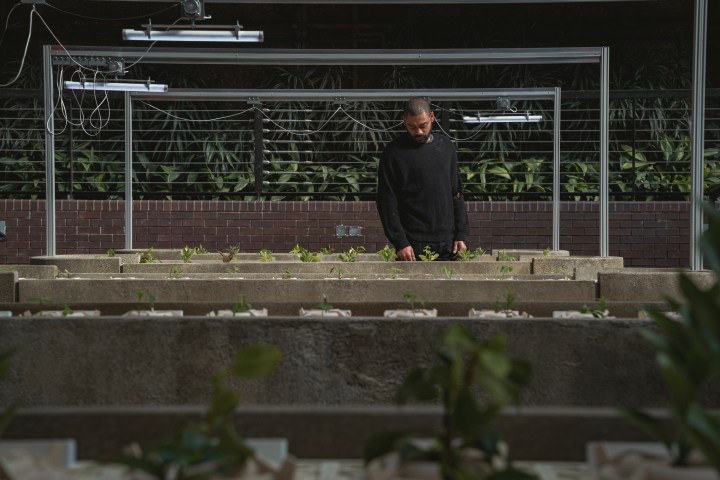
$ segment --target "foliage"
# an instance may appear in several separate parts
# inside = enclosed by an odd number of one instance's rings
[[[240,295],[237,302],[232,306],[233,313],[241,313],[250,311],[252,307],[251,304],[247,303],[244,295]]]
[[[207,249],[204,248],[202,244],[195,248],[195,253],[198,254],[205,254],[209,253]]]
[[[421,295],[410,292],[405,292],[403,295],[404,300],[409,305],[411,310],[414,310],[418,308],[425,308],[425,298]]]
[[[501,250],[498,255],[498,261],[506,261],[510,262],[514,261],[518,261],[518,258],[513,256],[509,254],[504,250]]]
[[[507,265],[501,265],[498,267],[498,271],[500,274],[500,280],[504,280],[508,278],[508,277],[514,270],[513,266]]]
[[[272,251],[268,249],[261,249],[259,253],[260,256],[259,261],[262,262],[271,262],[275,260],[275,258],[272,254]]]
[[[720,416],[716,410],[705,409],[701,403],[702,392],[708,388],[720,390],[720,284],[720,212],[710,205],[706,205],[705,211],[710,220],[709,229],[702,235],[701,248],[707,262],[715,275],[715,282],[706,290],[694,283],[687,274],[679,274],[679,285],[682,293],[683,303],[667,300],[671,310],[681,313],[678,321],[657,309],[647,309],[657,329],[642,329],[642,335],[655,349],[655,357],[669,396],[670,427],[649,413],[633,408],[625,408],[621,410],[625,417],[641,427],[654,438],[664,443],[674,457],[673,464],[681,466],[687,464],[689,454],[694,449],[699,450],[710,465],[720,474]]]
[[[244,347],[238,353],[229,368],[218,372],[212,380],[212,392],[205,416],[202,422],[189,422],[179,428],[171,438],[161,441],[138,455],[125,455],[119,460],[124,464],[141,470],[160,480],[171,478],[178,480],[196,480],[225,477],[237,474],[254,455],[253,450],[244,443],[234,424],[234,414],[240,399],[227,384],[232,377],[245,380],[260,379],[275,371],[281,360],[281,352],[276,346],[258,343]]]
[[[311,252],[297,243],[290,252],[296,254],[301,262],[320,262],[321,260],[319,254],[315,252]]]
[[[376,253],[386,262],[391,262],[396,260],[397,256],[396,249],[386,244],[382,249]]]
[[[116,251],[115,253],[114,249],[111,248],[107,250],[107,256],[110,257],[115,257],[116,255]]]
[[[183,272],[183,268],[178,265],[173,265],[170,267],[170,271],[168,277],[170,279],[179,279],[181,276]]]
[[[220,253],[223,263],[227,263],[231,262],[234,258],[240,251],[240,246],[238,245],[233,245],[235,246],[231,246],[227,249],[221,252]]]
[[[433,251],[430,246],[425,246],[423,249],[423,254],[418,255],[421,260],[425,262],[428,262],[436,260],[439,256],[439,254]]]
[[[603,296],[598,298],[597,304],[594,308],[583,305],[580,310],[581,313],[588,313],[593,315],[593,317],[599,318],[603,318],[608,316],[607,305],[607,298]]]
[[[330,271],[330,274],[336,273],[338,279],[342,281],[343,276],[348,275],[346,274],[350,273],[349,271],[343,268],[338,268],[332,267]]]
[[[460,326],[451,326],[443,332],[435,352],[436,363],[429,367],[417,367],[406,373],[404,380],[397,392],[396,401],[401,404],[410,401],[440,401],[443,408],[442,429],[434,435],[432,443],[424,449],[413,440],[420,436],[427,436],[422,432],[398,431],[383,433],[372,437],[365,443],[364,458],[367,463],[390,452],[397,452],[402,462],[422,460],[439,462],[443,480],[460,480],[501,478],[524,479],[536,478],[511,467],[505,460],[505,447],[493,430],[493,423],[505,405],[519,401],[522,388],[528,384],[531,376],[531,366],[526,360],[508,356],[505,339],[498,336],[486,341],[474,339],[467,330]],[[485,404],[478,401],[478,391],[485,393]]]
[[[190,247],[186,245],[181,251],[181,257],[184,263],[190,263],[192,257],[195,253],[195,249],[191,248]]]
[[[445,279],[450,280],[453,278],[455,272],[452,268],[447,266],[443,266],[440,270],[443,275],[444,275]]]
[[[144,299],[147,300],[150,310],[154,310],[156,300],[156,296],[151,292],[139,291],[135,291],[135,296],[138,302],[142,302]],[[137,308],[140,309],[140,307]]]
[[[508,317],[511,316],[515,303],[517,297],[513,290],[508,287],[505,292],[504,298],[502,304],[499,298],[496,299],[493,309],[496,313],[505,313]]]
[[[140,254],[139,263],[153,263],[157,262],[157,260],[154,254],[153,249],[151,246],[147,251],[143,252]]]
[[[365,247],[360,246],[356,248],[352,247],[345,252],[339,254],[339,259],[343,262],[355,262],[359,259],[359,254],[365,252]]]
[[[461,261],[469,261],[473,259],[478,257],[482,257],[487,252],[481,247],[477,247],[474,249],[470,249],[457,253],[457,259]]]

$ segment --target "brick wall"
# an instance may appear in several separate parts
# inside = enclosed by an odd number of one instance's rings
[[[135,249],[196,247],[202,244],[209,251],[220,250],[239,243],[243,251],[257,251],[265,247],[277,252],[288,252],[297,242],[313,251],[328,246],[338,251],[363,244],[370,253],[385,245],[386,241],[373,202],[300,202],[182,201],[134,201],[133,244]],[[689,267],[689,204],[685,202],[611,202],[610,207],[610,255],[624,256],[626,266]],[[552,204],[547,202],[468,202],[471,247],[480,246],[486,249],[517,248],[543,249],[552,245]],[[82,253],[105,253],[109,248],[124,249],[124,201],[59,200],[56,208],[57,254]],[[7,222],[7,241],[0,244],[0,264],[29,263],[30,257],[45,254],[45,202],[41,200],[0,200],[0,219]],[[599,204],[586,202],[562,202],[561,207],[561,248],[577,255],[599,255]],[[363,226],[361,237],[336,238],[334,227],[339,224]]]

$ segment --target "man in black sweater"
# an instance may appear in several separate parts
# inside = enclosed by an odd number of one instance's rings
[[[386,237],[395,247],[399,260],[415,261],[426,247],[439,254],[438,260],[451,260],[467,249],[468,221],[462,192],[455,147],[447,136],[431,133],[434,115],[427,100],[416,96],[405,103],[403,122],[408,134],[399,136],[387,145],[381,155],[378,172],[377,207]]]

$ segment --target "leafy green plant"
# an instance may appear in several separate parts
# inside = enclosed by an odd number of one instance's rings
[[[300,246],[299,244],[295,244],[297,245],[292,249],[290,253],[296,254],[301,262],[306,262],[310,263],[315,262],[320,262],[321,260],[319,254],[314,252],[311,252],[305,248]]]
[[[195,247],[195,253],[198,254],[205,254],[209,253],[207,249],[204,248],[202,244],[197,247]]]
[[[365,249],[362,245],[356,248],[352,247],[345,252],[339,254],[339,259],[343,262],[355,262],[359,259],[359,254],[365,252]]]
[[[450,280],[453,278],[455,272],[452,268],[447,266],[443,266],[440,270],[443,275],[444,275],[445,279]]]
[[[320,249],[319,252],[322,255],[329,255],[333,254],[333,249],[329,247],[324,247]]]
[[[237,245],[230,247],[224,251],[220,252],[220,254],[224,263],[228,263],[232,261],[236,255],[240,252],[240,247]]]
[[[625,417],[642,428],[652,437],[666,445],[673,458],[673,464],[679,466],[687,465],[690,453],[694,450],[699,450],[707,462],[720,474],[720,418],[717,411],[704,408],[700,400],[702,392],[710,387],[716,391],[720,388],[720,324],[720,246],[720,212],[706,204],[705,211],[710,220],[709,227],[701,238],[701,248],[709,265],[715,276],[715,282],[706,290],[693,282],[687,274],[679,274],[679,284],[684,303],[668,300],[670,309],[680,313],[680,319],[676,320],[654,308],[646,308],[658,330],[643,329],[640,334],[655,348],[655,357],[668,393],[671,426],[643,410],[632,408],[624,408],[620,411]]]
[[[502,303],[498,297],[494,303],[493,310],[497,313],[503,313],[510,317],[513,311],[516,299],[516,295],[512,289],[508,288],[507,287]]]
[[[232,309],[233,313],[241,313],[250,311],[252,307],[251,304],[247,303],[244,295],[240,295],[237,302],[233,304]]]
[[[315,307],[325,312],[327,312],[333,309],[333,305],[328,303],[326,297],[323,297],[323,301],[319,304],[318,303]]]
[[[561,266],[555,266],[557,267],[552,267],[550,273],[552,274],[559,275],[563,275],[564,279],[569,279],[571,274],[571,270],[569,267]]]
[[[212,392],[204,419],[200,422],[189,422],[179,428],[171,438],[159,442],[152,446],[145,452],[139,452],[135,455],[124,454],[120,460],[123,464],[145,472],[155,479],[196,480],[222,477],[227,478],[237,475],[254,455],[254,451],[244,443],[235,426],[234,415],[241,398],[228,386],[228,379],[255,380],[265,377],[274,371],[280,363],[282,356],[281,352],[276,346],[258,343],[241,348],[229,368],[219,372],[212,378]]]
[[[425,307],[425,298],[421,295],[410,292],[405,292],[403,295],[404,300],[409,305],[411,310],[415,310],[419,308],[421,309]]]
[[[433,251],[430,246],[425,246],[423,249],[423,254],[418,255],[421,260],[425,262],[435,261],[438,257],[439,259],[439,254]]]
[[[340,268],[332,267],[330,271],[330,274],[336,273],[338,280],[342,280],[343,277],[349,273],[349,271],[343,268]]]
[[[116,256],[116,251],[115,253],[114,249],[111,248],[107,250],[107,256],[112,258]]]
[[[135,297],[139,303],[146,299],[150,310],[154,310],[156,300],[156,296],[151,292],[139,291],[135,291]],[[142,309],[138,305],[138,310]]]
[[[147,251],[141,253],[140,256],[139,263],[153,263],[157,262],[157,260],[154,254],[153,249],[151,246]]]
[[[597,299],[597,305],[594,307],[588,307],[587,305],[583,305],[580,310],[581,313],[590,314],[597,318],[603,318],[608,316],[607,305],[608,301],[606,297],[602,296]]]
[[[62,315],[65,316],[73,315],[74,311],[69,305],[65,304],[62,311]]]
[[[272,251],[268,249],[261,249],[259,253],[260,256],[259,261],[264,262],[270,262],[275,261],[275,257],[272,255]]]
[[[537,478],[512,467],[507,461],[507,448],[493,430],[494,422],[504,406],[520,400],[522,388],[528,384],[532,375],[531,366],[527,360],[511,357],[506,352],[506,340],[499,336],[485,341],[477,340],[462,326],[451,326],[443,332],[435,352],[436,363],[429,367],[418,367],[407,372],[396,396],[396,401],[401,404],[411,401],[440,401],[442,406],[442,426],[428,446],[419,445],[417,437],[426,437],[427,433],[407,431],[390,431],[373,436],[365,443],[364,460],[368,463],[391,452],[397,453],[401,463],[416,461],[438,461],[443,480],[486,479],[506,479],[525,480]],[[478,390],[483,391],[486,402],[480,403],[478,399]]]
[[[498,255],[498,261],[518,261],[518,258],[507,253],[506,250],[501,250]]]
[[[183,268],[178,265],[173,265],[170,267],[170,271],[168,277],[170,279],[180,279],[183,273]]]
[[[397,279],[398,275],[398,274],[403,272],[403,269],[395,267],[391,267],[390,270],[390,275],[391,279]]]
[[[546,258],[551,256],[551,249],[548,247],[543,250],[543,257],[545,257]]]
[[[500,274],[499,280],[503,280],[507,279],[510,274],[514,271],[513,267],[509,265],[502,265],[497,268]]]
[[[240,272],[240,267],[236,265],[231,265],[227,267],[226,268],[225,272],[229,274],[235,274]]]
[[[386,245],[376,253],[386,262],[395,261],[397,258],[396,249],[389,246],[390,245]]]
[[[457,259],[463,261],[469,261],[475,258],[485,255],[485,250],[481,247],[477,247],[474,249],[470,249],[457,253]]]
[[[286,267],[283,272],[282,277],[284,279],[289,279],[293,278],[293,273],[290,269],[289,267]]]
[[[192,256],[196,253],[194,249],[186,245],[181,251],[181,257],[184,263],[190,263]]]

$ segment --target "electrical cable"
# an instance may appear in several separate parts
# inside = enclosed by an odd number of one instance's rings
[[[36,10],[35,6],[34,4],[30,15],[29,24],[28,35],[25,46],[20,66],[17,73],[13,79],[9,82],[4,84],[0,84],[0,87],[6,87],[14,83],[19,78],[24,66],[27,55],[29,45],[32,34],[33,20],[33,14]]]
[[[243,111],[232,114],[208,119],[198,119],[184,118],[173,114],[149,103],[141,100],[140,103],[159,112],[166,114],[168,116],[177,120],[191,122],[208,122],[227,119],[244,114],[255,109],[256,107],[251,107]]]
[[[43,4],[47,6],[63,13],[81,18],[99,21],[119,21],[134,20],[139,19],[146,18],[153,15],[159,14],[172,9],[177,8],[175,5],[165,8],[149,14],[139,16],[120,18],[103,18],[93,17],[87,16],[73,12],[67,11],[55,6],[48,3]]]
[[[293,130],[287,129],[283,127],[272,119],[261,109],[257,107],[253,107],[269,120],[273,124],[280,130],[293,135],[307,136],[315,134],[320,132],[332,119],[338,112],[342,110],[342,106],[339,106],[333,113],[317,130],[313,131],[307,131]]]
[[[392,131],[404,123],[400,122],[388,128],[384,129],[377,129],[369,126],[354,118],[345,110],[341,107],[339,107],[344,114],[352,121],[368,130],[376,132],[385,132]]]

